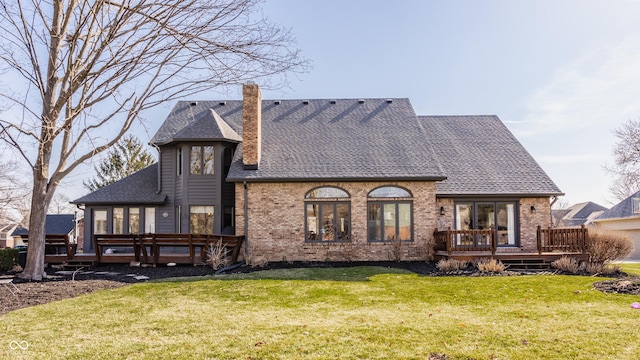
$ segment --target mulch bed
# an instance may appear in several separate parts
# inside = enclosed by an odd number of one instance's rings
[[[193,277],[211,275],[215,273],[209,266],[191,266],[187,265],[170,267],[164,265],[155,267],[131,267],[127,265],[105,265],[94,268],[89,271],[85,270],[76,273],[70,272],[60,273],[58,269],[47,268],[48,277],[41,282],[32,282],[23,280],[16,276],[13,281],[18,291],[16,292],[10,284],[8,289],[0,284],[0,315],[18,309],[73,297],[99,290],[118,288],[129,284],[174,277]],[[478,272],[469,269],[455,272],[443,273],[438,271],[434,263],[420,262],[359,262],[329,263],[271,263],[261,267],[240,266],[227,273],[250,272],[260,270],[307,267],[316,267],[320,268],[331,267],[373,266],[400,268],[425,276],[479,276]],[[595,288],[604,292],[640,295],[640,278],[624,277],[624,273],[618,279],[601,281],[594,284]],[[507,271],[498,275],[507,276],[522,275],[524,272]],[[0,272],[0,277],[19,275],[11,272]],[[10,287],[16,294],[11,294]]]

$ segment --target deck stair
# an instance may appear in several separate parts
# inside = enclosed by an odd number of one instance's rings
[[[61,264],[62,268],[65,270],[76,270],[82,268],[86,269],[90,269],[96,266],[96,262],[95,260],[83,259],[72,259],[74,260],[69,260]]]
[[[552,270],[551,261],[546,259],[540,258],[542,259],[505,259],[501,260],[504,264],[508,266],[508,270]]]

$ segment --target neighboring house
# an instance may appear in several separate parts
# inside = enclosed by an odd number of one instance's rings
[[[637,192],[603,213],[592,221],[598,229],[607,230],[613,230],[622,232],[629,236],[634,245],[634,249],[627,259],[640,260],[640,192]]]
[[[588,225],[596,218],[608,209],[605,207],[592,202],[582,202],[565,209],[552,210],[553,222],[553,227],[575,227],[583,225]]]
[[[47,214],[45,222],[45,235],[66,235],[70,237],[72,243],[76,238],[75,233],[76,226],[74,214]],[[29,230],[19,225],[11,235],[17,240],[15,245],[21,245],[28,242]]]
[[[271,261],[300,261],[389,260],[392,252],[400,260],[424,260],[436,229],[494,229],[500,252],[536,252],[536,227],[550,227],[550,199],[563,194],[496,116],[417,116],[408,99],[262,100],[258,85],[244,85],[243,100],[178,102],[150,142],[159,150],[158,163],[74,201],[85,206],[85,252],[90,251],[92,234],[165,233],[233,233],[246,236],[245,252],[252,262]]]
[[[14,239],[12,235],[13,231],[20,225],[16,223],[11,222],[7,223],[0,223],[0,248],[8,247],[13,248],[14,246]]]

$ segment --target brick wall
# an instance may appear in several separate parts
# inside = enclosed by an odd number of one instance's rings
[[[434,182],[396,182],[392,183],[368,182],[330,182],[326,183],[247,183],[247,189],[249,214],[247,243],[248,261],[252,263],[287,261],[334,261],[425,260],[427,256],[427,250],[433,240],[432,234],[436,224],[435,188]],[[304,197],[308,191],[319,186],[336,186],[350,193],[351,211],[352,240],[348,243],[305,243],[305,224]],[[367,195],[371,190],[384,185],[400,186],[410,191],[413,196],[413,222],[414,242],[378,242],[372,243],[367,241]],[[236,232],[244,235],[244,185],[238,182],[236,189]]]

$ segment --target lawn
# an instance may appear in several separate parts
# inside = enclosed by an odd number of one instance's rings
[[[179,281],[138,284],[12,312],[0,318],[4,335],[0,358],[143,359],[386,359],[427,359],[432,354],[446,354],[448,359],[523,359],[594,358],[637,359],[640,353],[640,310],[631,309],[630,303],[640,300],[638,296],[605,294],[593,289],[592,285],[598,278],[574,276],[540,275],[505,277],[425,277],[394,269],[366,267],[344,269],[294,269],[265,271],[201,281]],[[625,265],[625,270],[640,273],[640,264]]]

